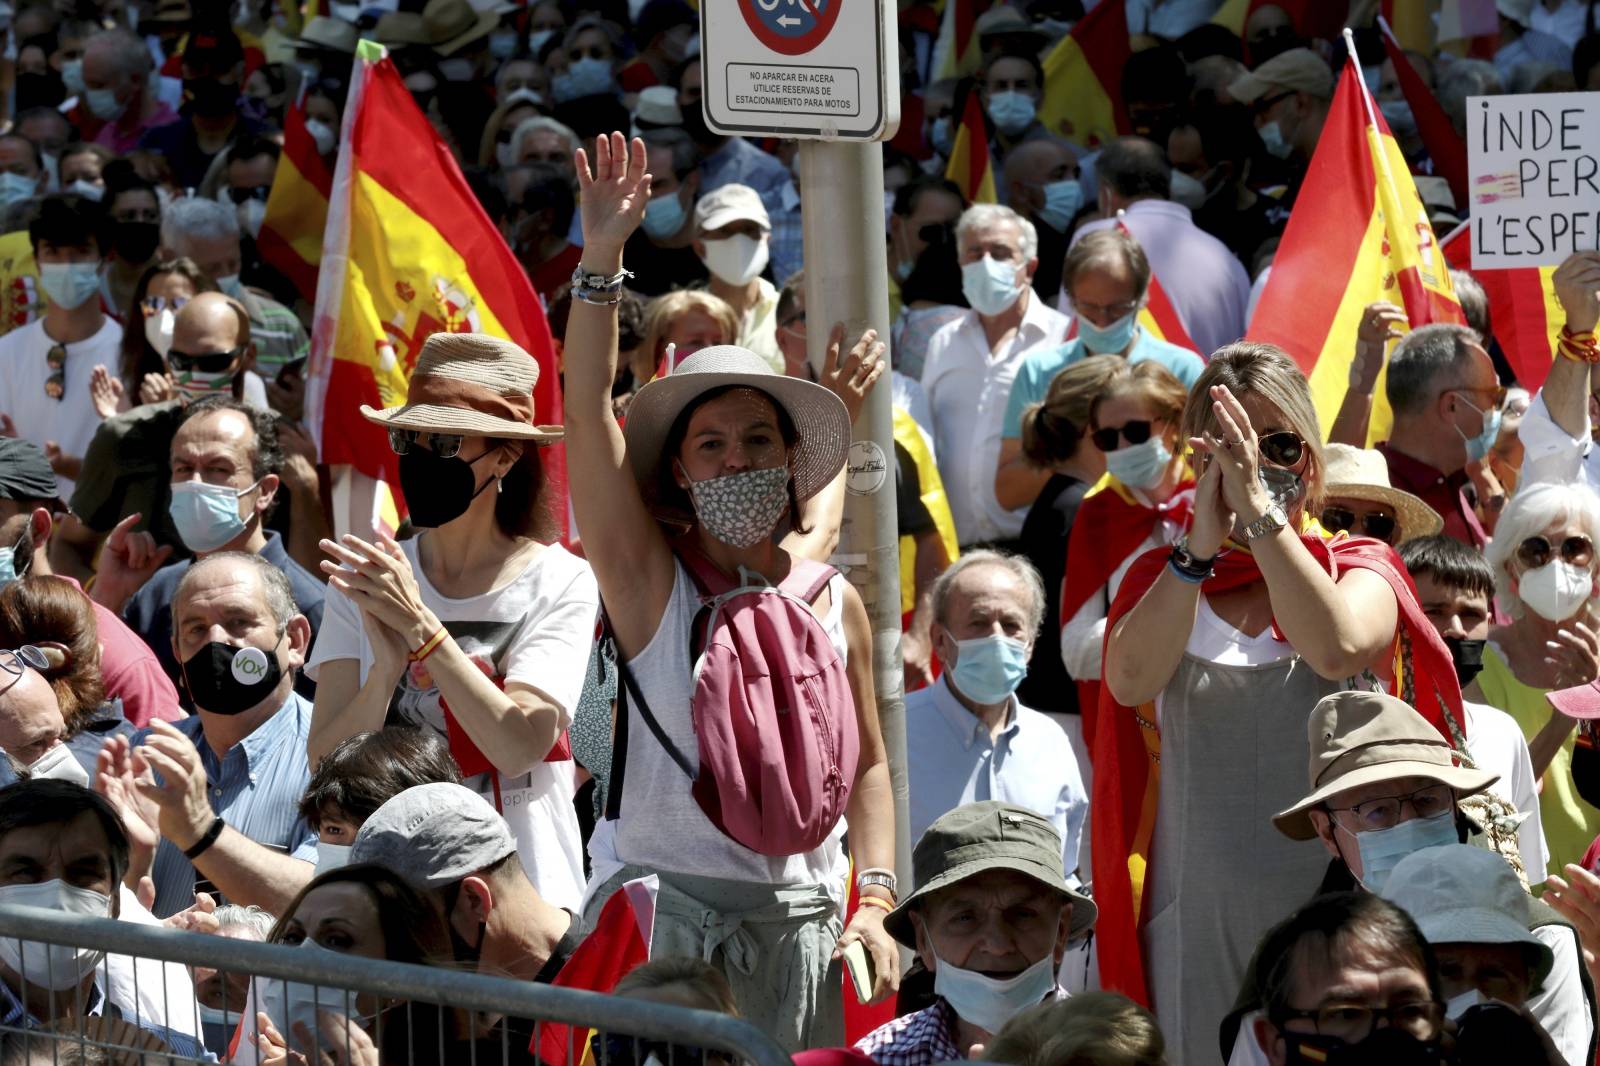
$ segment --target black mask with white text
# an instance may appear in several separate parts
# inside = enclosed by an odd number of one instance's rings
[[[240,714],[257,706],[273,692],[282,676],[276,652],[283,639],[282,635],[269,652],[250,645],[238,647],[215,641],[210,642],[182,664],[184,680],[196,707],[213,714],[230,716]]]

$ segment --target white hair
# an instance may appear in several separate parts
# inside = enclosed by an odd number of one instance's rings
[[[1010,572],[1027,588],[1029,602],[1025,605],[1029,642],[1037,638],[1044,617],[1046,592],[1039,572],[1027,558],[1019,555],[987,549],[981,549],[964,553],[936,579],[931,595],[934,618],[944,625],[946,605],[955,583],[966,569],[981,566],[994,566]]]
[[[106,45],[120,75],[130,81],[140,81],[147,85],[154,71],[154,63],[148,48],[142,40],[127,30],[118,28],[97,32],[85,43],[85,52],[99,45]]]
[[[1527,538],[1544,534],[1552,526],[1576,522],[1593,542],[1600,543],[1600,497],[1585,485],[1573,483],[1536,482],[1521,488],[1511,499],[1497,521],[1494,535],[1484,553],[1494,572],[1497,596],[1501,606],[1515,618],[1523,617],[1525,606],[1513,587],[1514,579],[1510,569],[1518,548]],[[1591,560],[1590,571],[1594,572],[1595,562]]]
[[[247,931],[250,935],[248,939],[265,942],[276,921],[272,914],[255,905],[243,906],[232,904],[226,904],[216,908],[214,915],[218,922],[219,931],[234,929]]]
[[[189,195],[175,200],[163,212],[160,234],[162,246],[177,254],[185,254],[185,239],[211,240],[240,237],[240,229],[236,210],[213,199]]]
[[[1032,223],[1009,207],[997,204],[975,204],[965,210],[957,223],[956,232],[958,247],[964,245],[973,229],[998,223],[1010,223],[1018,228],[1021,238],[1021,249],[1023,261],[1032,260],[1037,254],[1037,231]]]
[[[537,133],[547,131],[553,133],[562,139],[569,155],[575,153],[580,145],[580,140],[574,131],[569,127],[555,119],[543,116],[536,116],[522,121],[515,127],[510,140],[511,159],[520,161],[521,153],[526,142]]]

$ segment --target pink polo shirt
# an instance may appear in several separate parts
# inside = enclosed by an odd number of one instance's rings
[[[148,645],[113,612],[96,602],[94,606],[101,649],[101,670],[106,698],[121,697],[125,718],[137,728],[145,728],[154,720],[177,721],[187,716],[180,706],[175,686]],[[81,590],[81,586],[75,579],[61,576]]]

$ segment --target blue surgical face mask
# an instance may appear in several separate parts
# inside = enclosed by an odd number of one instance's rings
[[[1107,471],[1125,485],[1142,489],[1153,488],[1165,476],[1173,456],[1160,435],[1153,435],[1141,444],[1127,446],[1106,454]]]
[[[1116,320],[1107,327],[1097,327],[1082,315],[1078,316],[1078,332],[1084,346],[1090,353],[1101,355],[1121,355],[1134,340],[1138,313],[1137,309]]]
[[[1082,187],[1075,177],[1045,184],[1043,188],[1045,203],[1036,213],[1038,218],[1056,231],[1064,233],[1081,208],[1083,201]]]
[[[548,41],[553,38],[555,31],[551,29],[543,29],[531,33],[528,38],[528,51],[531,56],[537,58],[540,51]]]
[[[1284,136],[1279,122],[1274,121],[1261,127],[1258,132],[1264,147],[1268,153],[1279,159],[1288,159],[1293,151],[1293,147]]]
[[[1409,103],[1405,99],[1379,101],[1379,109],[1395,137],[1404,140],[1416,135],[1418,131],[1416,120]]]
[[[488,44],[490,54],[493,59],[503,61],[511,56],[516,51],[518,35],[516,31],[512,29],[495,30],[490,34]]]
[[[996,1033],[1016,1014],[1041,1002],[1055,988],[1055,962],[1051,952],[1013,977],[1001,979],[956,966],[939,957],[936,950],[935,994],[943,998],[961,1019],[988,1033]]]
[[[1016,265],[1010,262],[998,262],[986,254],[982,259],[962,265],[963,293],[971,307],[980,314],[992,316],[1002,313],[1011,307],[1021,295],[1022,287],[1016,280]]]
[[[1454,427],[1463,440],[1466,449],[1468,463],[1476,463],[1482,461],[1497,440],[1502,420],[1501,412],[1497,407],[1486,410],[1478,407],[1457,392],[1457,398],[1482,416],[1482,427],[1478,435],[1468,438],[1458,425]]]
[[[48,263],[39,265],[39,284],[51,302],[64,309],[76,309],[100,291],[99,263],[95,262],[73,263]]]
[[[1425,848],[1444,846],[1460,843],[1453,809],[1428,818],[1414,818],[1383,830],[1353,833],[1337,822],[1335,827],[1355,839],[1362,867],[1361,884],[1373,893],[1381,893],[1393,869],[1406,857]]]
[[[29,537],[25,534],[18,541],[16,545],[0,548],[0,588],[10,585],[24,575],[31,560],[24,547]],[[16,567],[16,560],[20,552],[23,559],[23,571],[19,572]]]
[[[243,296],[244,288],[239,274],[236,273],[216,278],[217,286],[224,294],[237,300]]]
[[[210,552],[219,549],[245,530],[248,521],[239,513],[238,500],[258,487],[260,481],[242,490],[195,481],[172,482],[169,512],[181,540],[192,552]]]
[[[84,95],[87,108],[98,119],[109,122],[114,121],[121,117],[126,107],[125,103],[118,101],[114,89],[107,88],[103,89],[86,89]]]
[[[948,157],[953,150],[953,133],[950,115],[943,115],[936,118],[931,125],[929,131],[929,140],[934,150],[944,157]]]
[[[1018,91],[1003,91],[989,96],[988,112],[997,129],[1008,138],[1025,131],[1034,120],[1036,112],[1036,102],[1032,97]]]
[[[36,179],[8,172],[0,175],[0,208],[4,208],[36,195],[38,191],[38,183]]]
[[[566,102],[588,96],[611,93],[614,85],[610,61],[591,57],[585,57],[570,64],[566,71],[553,77],[551,85],[552,94],[557,102]]]
[[[1030,648],[1021,641],[1001,635],[992,635],[987,637],[956,641],[957,659],[951,670],[953,684],[963,695],[980,704],[995,705],[1006,701],[1026,676]]]
[[[65,61],[61,72],[62,84],[68,96],[79,96],[85,93],[85,85],[82,72],[83,60],[79,58]]]
[[[642,227],[649,237],[659,240],[671,237],[681,231],[687,218],[687,214],[678,193],[653,197],[647,204],[642,221]]]

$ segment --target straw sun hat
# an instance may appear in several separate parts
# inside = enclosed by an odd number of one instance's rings
[[[683,359],[669,375],[652,380],[637,392],[629,407],[624,431],[627,454],[636,480],[645,485],[655,476],[670,429],[684,409],[709,390],[730,386],[744,386],[764,392],[786,411],[798,434],[791,453],[795,495],[803,502],[829,483],[843,467],[850,444],[851,428],[844,402],[823,387],[804,380],[776,374],[759,355],[733,344],[706,347]]]
[[[1395,543],[1438,533],[1443,527],[1443,518],[1416,495],[1392,487],[1389,479],[1387,463],[1382,454],[1376,450],[1335,443],[1324,446],[1324,496],[1330,498],[1354,499],[1386,505],[1394,510],[1398,527]]]
[[[437,333],[427,338],[408,383],[407,402],[380,410],[363,404],[360,411],[367,420],[392,428],[550,443],[562,439],[563,427],[535,425],[533,391],[539,376],[538,364],[526,351],[510,341],[484,334]]]

